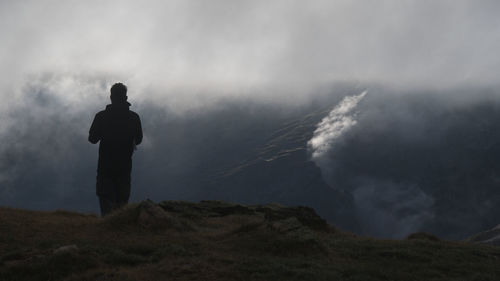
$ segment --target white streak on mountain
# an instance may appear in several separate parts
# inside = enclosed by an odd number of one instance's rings
[[[321,161],[322,156],[329,151],[335,140],[357,123],[356,118],[356,113],[354,110],[360,101],[364,98],[368,91],[363,91],[361,94],[352,96],[345,97],[318,125],[314,132],[313,137],[309,140],[308,145],[312,153],[313,160],[317,161]]]

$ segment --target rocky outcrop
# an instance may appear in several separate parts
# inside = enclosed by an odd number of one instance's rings
[[[198,203],[183,201],[163,201],[157,204],[150,200],[146,200],[138,204],[132,204],[112,214],[104,219],[103,223],[108,226],[114,227],[117,225],[134,225],[152,229],[175,228],[178,230],[194,230],[197,224],[207,219],[212,218],[232,216],[244,216],[253,217],[272,227],[276,226],[277,229],[287,229],[290,222],[297,226],[315,231],[330,232],[335,229],[317,214],[312,208],[301,206],[288,207],[278,204],[248,205],[235,204],[222,201],[210,200],[205,200]]]
[[[294,218],[303,226],[319,231],[329,231],[333,229],[326,221],[316,214],[312,208],[302,206],[288,207],[278,204],[252,205],[244,205],[222,202],[224,201],[201,201],[198,203],[194,203],[182,201],[164,201],[157,204],[167,211],[177,213],[195,218],[212,217],[234,215],[252,215],[262,217],[269,222],[283,221],[292,218]]]

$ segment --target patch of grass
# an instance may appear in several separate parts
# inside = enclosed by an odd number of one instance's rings
[[[436,242],[441,240],[436,236],[432,234],[423,232],[416,232],[418,233],[413,233],[408,236],[407,239],[410,240],[421,240],[434,241]]]
[[[50,255],[41,255],[33,256],[4,267],[0,272],[0,279],[5,281],[12,280],[59,280],[70,274],[86,271],[97,266],[97,262],[91,255],[70,253],[62,253],[64,254]]]
[[[199,251],[192,246],[173,243],[168,243],[164,245],[163,245],[156,250],[152,255],[152,260],[155,261],[159,261],[165,258],[170,257],[189,257],[196,256],[200,254],[200,251]]]
[[[157,252],[157,246],[143,242],[135,244],[130,244],[126,245],[123,249],[125,253],[143,256],[149,256],[155,252],[156,250]]]
[[[145,263],[149,262],[149,259],[145,257],[140,255],[127,253],[120,250],[108,250],[104,256],[104,260],[108,265],[115,266],[121,265],[128,266],[134,266]]]
[[[424,280],[474,280],[479,281],[500,280],[500,247],[479,245],[463,242],[442,241],[429,234],[416,234],[406,240],[382,240],[360,237],[338,231],[325,231],[323,227],[309,226],[303,219],[314,214],[308,210],[301,220],[293,216],[303,209],[281,210],[282,206],[265,207],[266,217],[259,213],[259,208],[253,208],[251,213],[242,212],[246,208],[214,202],[200,204],[177,202],[165,205],[168,213],[163,219],[166,227],[161,229],[148,228],[137,223],[138,205],[132,205],[105,219],[69,212],[34,212],[0,207],[0,225],[9,231],[0,232],[0,281],[53,280],[218,280],[378,280],[417,281]],[[78,250],[59,254],[53,252],[60,247],[75,244]],[[196,218],[190,219],[191,214],[183,215],[183,209],[197,214]],[[240,213],[232,215],[225,212],[233,208]],[[189,224],[189,228],[183,227],[182,223]]]
[[[254,222],[244,223],[240,225],[231,231],[230,234],[234,234],[247,233],[251,232],[255,230],[264,225],[264,223],[260,221],[256,221]]]
[[[311,280],[323,280],[327,281],[332,280],[341,280],[341,273],[335,267],[331,266],[327,263],[316,262],[312,260],[301,258],[278,258],[270,256],[264,256],[262,257],[253,257],[245,259],[237,265],[238,271],[248,278],[246,280],[299,280],[304,281]]]

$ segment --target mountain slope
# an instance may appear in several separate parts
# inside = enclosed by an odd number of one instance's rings
[[[210,198],[252,204],[267,202],[277,202],[287,205],[304,205],[313,207],[323,217],[339,226],[352,230],[359,229],[354,215],[346,213],[353,211],[352,197],[348,194],[330,187],[322,178],[321,171],[310,158],[310,154],[307,150],[307,143],[311,138],[316,125],[328,112],[324,110],[316,110],[302,117],[285,123],[275,130],[261,146],[257,147],[252,156],[240,162],[232,168],[221,170],[203,189],[202,198]]]

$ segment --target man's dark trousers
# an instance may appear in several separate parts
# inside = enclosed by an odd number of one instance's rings
[[[130,196],[131,182],[130,176],[124,175],[120,175],[102,176],[98,175],[96,183],[96,189],[99,200],[101,212],[101,216],[105,216],[110,213],[114,210],[119,208],[127,204]]]

